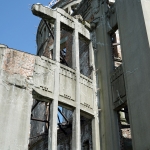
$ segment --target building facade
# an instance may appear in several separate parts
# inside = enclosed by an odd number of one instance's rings
[[[4,45],[0,45],[0,56],[1,74],[0,87],[1,91],[0,100],[0,126],[2,129],[0,136],[0,149],[5,150],[57,150],[146,150],[150,150],[150,142],[149,138],[150,132],[149,128],[150,124],[149,117],[150,111],[149,107],[150,103],[150,87],[149,78],[150,70],[148,66],[150,55],[149,47],[150,35],[149,20],[150,22],[149,9],[150,4],[148,0],[65,0],[60,0],[51,8],[38,4],[32,5],[32,13],[41,18],[36,37],[37,45],[37,56],[11,49]]]

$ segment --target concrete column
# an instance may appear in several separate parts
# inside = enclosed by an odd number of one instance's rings
[[[54,75],[54,95],[52,103],[50,107],[50,122],[49,133],[48,150],[57,150],[57,121],[58,105],[59,87],[58,89],[59,85],[59,76],[60,62],[59,64],[60,60],[60,15],[58,12],[57,15],[55,22],[55,26],[54,41],[54,50],[53,48],[54,57],[53,55],[55,62],[56,60]]]
[[[113,109],[113,104],[111,86],[110,78],[113,71],[113,63],[111,46],[111,42],[109,34],[107,32],[107,24],[108,24],[107,20],[106,15],[103,14],[108,11],[108,7],[106,3],[100,3],[99,13],[97,15],[101,18],[98,23],[96,29],[96,42],[97,49],[95,54],[96,62],[95,60],[96,69],[98,69],[96,72],[98,84],[97,87],[100,88],[99,93],[99,95],[101,111],[99,115],[100,122],[101,148],[103,150],[111,150],[109,149],[117,150],[120,148],[119,143],[119,136],[117,127],[118,125],[117,118],[117,114]]]
[[[89,47],[89,51],[90,65],[93,69],[91,76],[93,80],[93,89],[95,94],[94,95],[94,108],[95,112],[94,117],[92,120],[92,138],[93,150],[100,150],[100,138],[99,129],[99,125],[98,110],[98,105],[96,93],[97,93],[96,84],[96,77],[95,66],[94,55],[92,43],[90,40]]]
[[[150,149],[150,137],[149,139],[150,131],[150,122],[149,118],[150,112],[150,70],[149,66],[150,62],[150,11],[150,0],[132,0],[134,1],[128,0],[124,1],[120,0],[117,0],[117,15],[118,25],[120,36],[121,47],[123,59],[123,68],[126,86],[127,101],[129,114],[132,137],[133,150],[146,150]]]
[[[80,82],[79,84],[80,78],[80,72],[79,55],[79,37],[78,33],[79,35],[77,28],[78,28],[77,23],[76,21],[75,24],[75,28],[73,34],[73,46],[72,50],[73,58],[72,56],[73,62],[73,67],[76,71],[76,90],[75,88],[76,92],[76,107],[74,111],[73,112],[73,119],[72,136],[72,150],[79,150],[81,149],[81,145],[80,130]]]

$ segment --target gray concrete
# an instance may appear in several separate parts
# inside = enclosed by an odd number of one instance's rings
[[[149,141],[150,130],[149,126],[150,126],[149,116],[150,112],[150,104],[149,100],[150,94],[149,90],[150,84],[149,78],[150,70],[148,66],[150,62],[150,49],[149,47],[150,43],[149,39],[150,31],[150,18],[149,13],[150,1],[146,0],[137,1],[139,0],[132,1],[128,0],[127,1],[117,0],[117,14],[118,22],[120,33],[121,42],[123,58],[123,68],[125,77],[127,94],[127,101],[128,103],[131,127],[133,140],[133,149],[137,150],[146,149],[150,149],[150,139]]]
[[[53,99],[51,106],[50,126],[49,141],[50,139],[49,145],[49,149],[56,149],[56,145],[57,141],[55,140],[57,136],[55,132],[57,128],[54,128],[54,124],[56,127],[56,119],[54,118],[54,114],[57,119],[56,113],[56,109],[58,105],[58,101],[59,100],[61,105],[62,104],[65,108],[65,102],[67,107],[67,108],[73,110],[73,116],[72,145],[72,150],[81,149],[80,124],[80,113],[81,109],[85,114],[89,114],[94,115],[93,124],[93,138],[95,142],[93,143],[97,145],[93,145],[94,149],[99,149],[99,142],[98,144],[99,139],[98,132],[96,132],[96,130],[98,131],[98,120],[97,115],[98,111],[96,103],[96,100],[95,93],[96,87],[93,91],[93,89],[96,85],[95,74],[93,77],[93,81],[90,79],[82,75],[80,75],[79,52],[79,33],[85,35],[83,36],[89,39],[89,32],[82,24],[78,22],[78,20],[73,18],[63,11],[64,10],[58,9],[55,11],[51,12],[44,7],[40,5],[34,5],[32,9],[33,13],[42,17],[48,18],[47,14],[49,14],[49,20],[55,16],[58,16],[56,17],[55,26],[55,39],[54,48],[53,53],[54,51],[54,57],[56,68],[55,66],[54,73],[54,86]],[[63,66],[64,65],[59,66],[59,56],[60,42],[60,28],[56,26],[58,26],[58,20],[59,22],[60,20],[59,25],[60,27],[60,22],[64,23],[68,26],[72,28],[73,28],[74,32],[73,33],[73,45],[72,50],[73,48],[72,56],[73,60],[72,60],[74,72],[73,70]],[[91,54],[92,56],[90,60],[91,64],[91,66],[95,71],[94,62],[94,58],[93,51],[91,43],[90,44]],[[64,90],[67,85],[68,83],[68,86],[72,88],[72,90]],[[38,94],[44,94],[42,91]],[[71,103],[72,107],[68,108]],[[62,79],[59,82],[58,78]],[[59,84],[60,86],[60,92],[59,89]],[[59,77],[59,72],[60,74],[60,78]],[[59,99],[58,99],[58,95],[59,95]],[[86,25],[88,25],[87,22]],[[38,89],[35,90],[38,91]],[[51,141],[54,140],[54,142]],[[66,72],[65,74],[63,73]]]
[[[73,112],[73,118],[72,135],[72,150],[81,149],[81,144],[80,133],[81,135],[80,126],[80,83],[79,85],[80,79],[80,73],[79,56],[79,36],[77,23],[75,21],[75,28],[73,34],[73,48],[72,46],[73,53],[72,51],[73,55],[73,67],[76,71],[76,85],[75,90],[76,88],[75,93],[76,91],[75,95],[76,107]]]
[[[91,26],[86,22],[79,23],[78,19],[75,19],[69,15],[62,9],[52,10],[42,6],[43,5],[33,5],[32,10],[34,14],[41,17],[45,19],[51,23],[54,23],[55,27],[55,32],[54,51],[54,61],[52,61],[43,57],[39,58],[39,57],[36,58],[36,62],[34,70],[33,83],[32,87],[33,91],[32,93],[34,98],[41,101],[51,102],[50,123],[48,146],[49,150],[57,150],[57,113],[58,101],[62,104],[67,105],[70,109],[74,109],[73,116],[73,124],[72,149],[77,150],[81,150],[80,127],[80,112],[82,109],[82,113],[93,118],[92,123],[93,150],[100,150],[98,122],[99,123],[98,117],[98,113],[96,95],[97,91],[96,86],[95,72],[94,59],[92,45],[90,42],[90,65],[93,70],[92,75],[91,73],[92,80],[80,74],[79,53],[79,34],[83,35],[86,39],[90,40],[90,34],[88,30]],[[69,69],[62,66],[60,67],[59,59],[60,51],[60,22],[61,22],[74,31],[73,58],[73,66],[74,70]],[[24,85],[19,85],[15,83],[15,79],[12,79],[11,82],[12,89],[20,88],[24,91]],[[64,90],[60,91],[61,87],[66,88],[63,86],[67,83],[74,89],[70,92]],[[104,81],[108,82],[109,75],[107,75],[104,67],[110,67],[105,65],[102,69],[104,72],[103,77]],[[107,95],[109,92],[108,84],[103,83],[106,90],[105,95],[108,99]],[[30,114],[31,107],[25,115],[27,118],[26,122],[28,123]],[[11,149],[15,149],[16,147],[15,142],[12,142]],[[29,93],[24,92],[25,93],[24,98],[27,99],[29,98]],[[16,138],[18,141],[24,138],[26,139],[28,135],[23,135],[20,139]],[[113,137],[108,137],[109,130],[106,134],[107,138],[111,139]],[[113,111],[111,110],[110,112],[106,113],[107,117]],[[100,2],[96,1],[98,5],[94,8],[98,8]],[[112,124],[111,121],[106,123],[110,123],[109,128]],[[25,147],[27,150],[27,143],[25,143]],[[20,99],[24,102],[24,99],[21,97]],[[101,28],[96,31],[100,32]],[[21,131],[15,130],[16,133]],[[106,63],[106,59],[102,62]],[[5,145],[3,149],[7,148]],[[13,92],[11,96],[13,98]],[[100,39],[103,37],[101,35]],[[105,75],[107,76],[105,80]],[[106,101],[106,106],[108,103]],[[107,128],[104,130],[107,131]],[[112,146],[112,143],[109,144]],[[65,75],[65,77],[61,75]],[[20,119],[18,122],[22,120]],[[20,92],[16,93],[19,94]],[[31,92],[30,95],[31,98]],[[105,101],[105,99],[102,100]],[[29,103],[29,101],[26,102]]]
[[[7,46],[0,45],[0,89],[1,93],[0,98],[0,126],[1,130],[0,139],[0,149],[5,150],[14,150],[18,149],[27,150],[30,128],[30,117],[31,113],[32,97],[40,101],[51,102],[50,115],[50,128],[48,137],[48,150],[57,150],[57,113],[58,103],[65,107],[73,111],[72,142],[72,150],[81,150],[81,139],[80,116],[83,115],[92,119],[92,130],[93,150],[119,150],[121,147],[121,136],[119,136],[119,129],[116,109],[118,109],[127,101],[129,112],[130,123],[132,132],[133,149],[136,150],[150,149],[150,142],[149,138],[150,132],[149,126],[150,126],[149,116],[150,112],[150,104],[149,100],[150,94],[150,83],[149,79],[150,71],[149,67],[150,61],[150,8],[150,4],[149,0],[116,0],[115,4],[111,3],[108,5],[106,1],[94,0],[90,4],[82,3],[78,9],[86,19],[91,21],[92,29],[87,22],[83,20],[81,16],[74,12],[77,16],[73,17],[60,8],[53,10],[38,4],[32,6],[32,10],[33,14],[46,20],[55,25],[55,39],[53,44],[54,60],[43,57],[34,56],[35,62],[32,62],[34,66],[34,70],[27,67],[29,74],[25,71],[16,57],[17,52],[13,50],[8,50]],[[60,64],[60,28],[64,26],[66,30],[73,31],[73,70]],[[90,66],[92,71],[90,79],[80,73],[79,52],[79,35],[83,35],[83,38],[89,41]],[[123,61],[123,70],[114,69],[114,63],[112,57],[112,46],[110,34],[118,27],[119,28]],[[91,28],[96,51],[95,50],[96,61],[94,66],[94,57],[90,34]],[[46,34],[37,42],[41,45],[48,34]],[[71,6],[75,3],[70,3],[68,11],[70,14]],[[43,31],[42,24],[39,30]],[[89,7],[88,11],[83,12],[82,7],[86,11]],[[115,79],[111,79],[114,73]],[[66,149],[70,147],[66,144]],[[39,146],[43,144],[39,142]],[[63,147],[59,146],[59,150]],[[115,2],[112,0],[109,2]]]
[[[100,110],[101,108],[100,117],[100,129],[101,145],[101,149],[104,150],[109,150],[113,149],[114,150],[118,150],[120,149],[119,140],[119,135],[117,127],[118,127],[117,122],[117,115],[115,111],[113,109],[111,86],[110,81],[110,76],[112,71],[113,73],[113,65],[112,54],[110,37],[107,31],[108,26],[107,25],[107,18],[105,14],[106,11],[107,13],[108,8],[106,3],[101,3],[100,5],[100,9],[99,13],[100,19],[97,25],[96,29],[97,49],[95,53],[96,59],[95,63],[97,71],[97,79],[99,83],[98,85],[100,96]]]
[[[0,93],[1,91],[0,98],[0,119],[1,117],[0,124],[1,131],[0,136],[0,149],[5,150],[12,150],[21,149],[28,150],[29,137],[30,133],[30,118],[32,102],[32,95],[31,93],[32,89],[32,85],[27,78],[23,76],[18,74],[10,74],[6,67],[5,69],[6,61],[7,59],[12,60],[14,56],[8,48],[8,47],[4,45],[0,45]],[[12,73],[15,69],[15,64],[11,69]],[[16,54],[16,51],[13,52]],[[6,54],[10,54],[10,56],[8,55]]]
[[[0,140],[0,149],[5,150],[9,150],[7,149],[14,150],[19,149],[28,150],[28,142],[30,131],[30,117],[32,102],[32,97],[31,90],[27,89],[25,79],[23,79],[23,77],[15,75],[10,76],[10,75],[1,70],[0,89],[1,92],[0,97],[0,119],[1,117],[0,125],[1,129]]]
[[[56,61],[54,73],[54,94],[52,103],[50,107],[50,121],[49,132],[49,136],[48,149],[51,150],[57,150],[57,121],[58,105],[59,90],[58,86],[59,88],[59,78],[60,62],[59,64],[60,58],[60,15],[61,14],[57,13],[55,22],[54,27],[54,48],[53,53],[54,51],[54,56],[53,56],[55,61]]]
[[[94,118],[92,120],[92,135],[93,143],[92,141],[93,146],[93,150],[98,150],[102,149],[100,147],[100,140],[99,125],[99,117],[98,106],[97,95],[96,76],[95,65],[94,52],[92,44],[92,42],[89,43],[90,62],[90,66],[93,68],[91,76],[93,80],[93,89],[94,95],[93,93],[94,101],[95,101],[94,104]]]

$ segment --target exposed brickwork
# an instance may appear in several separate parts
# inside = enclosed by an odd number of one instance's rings
[[[125,138],[132,139],[131,133],[131,129],[129,128],[125,128],[127,129],[122,129],[122,136]]]
[[[2,65],[3,70],[10,74],[19,74],[25,77],[28,77],[33,76],[34,65],[35,61],[35,56],[30,54],[29,54],[19,51],[7,48],[5,51],[3,59],[3,67]]]

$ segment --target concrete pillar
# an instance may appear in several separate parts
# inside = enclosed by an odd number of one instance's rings
[[[90,40],[89,47],[89,51],[90,65],[93,69],[91,76],[91,77],[93,80],[93,89],[95,94],[94,95],[94,108],[95,112],[94,117],[92,120],[92,138],[93,150],[100,150],[100,138],[99,129],[99,125],[98,110],[98,105],[96,93],[97,93],[96,84],[96,77],[95,66],[94,55],[92,43]]]
[[[96,59],[95,63],[97,71],[96,73],[97,75],[97,81],[98,85],[96,86],[100,89],[99,92],[100,106],[101,110],[99,120],[100,118],[100,125],[101,149],[104,150],[108,150],[112,149],[117,150],[120,148],[119,143],[119,135],[117,127],[118,126],[117,119],[117,114],[113,109],[113,105],[111,88],[111,84],[110,80],[111,74],[113,71],[113,62],[112,55],[111,42],[109,34],[107,32],[107,24],[108,24],[106,15],[103,14],[108,11],[108,7],[106,3],[100,3],[99,14],[96,14],[101,18],[98,23],[96,29],[96,39],[97,49],[95,53],[95,57]]]
[[[150,133],[150,122],[149,118],[150,112],[150,70],[149,66],[150,62],[150,14],[149,16],[150,10],[150,0],[132,0],[134,1],[128,0],[125,1],[119,0],[116,1],[117,10],[118,28],[119,28],[121,47],[122,51],[123,63],[123,67],[126,86],[127,100],[129,115],[131,129],[133,149],[136,150],[141,150],[150,149],[150,139],[149,137]]]
[[[49,135],[48,146],[48,150],[57,150],[57,121],[58,105],[59,87],[58,89],[59,85],[59,76],[60,62],[59,64],[60,60],[60,15],[58,12],[57,15],[55,22],[54,41],[54,47],[53,51],[54,57],[53,55],[55,62],[56,60],[54,75],[54,95],[53,100],[50,107],[50,120]]]
[[[80,128],[80,81],[79,83],[80,79],[80,72],[79,55],[79,34],[77,28],[78,30],[77,22],[75,22],[75,28],[73,34],[73,43],[72,54],[73,67],[76,71],[76,90],[75,88],[76,92],[76,107],[73,112],[73,119],[72,136],[72,150],[80,150],[81,148],[81,138],[80,131],[81,133]]]

